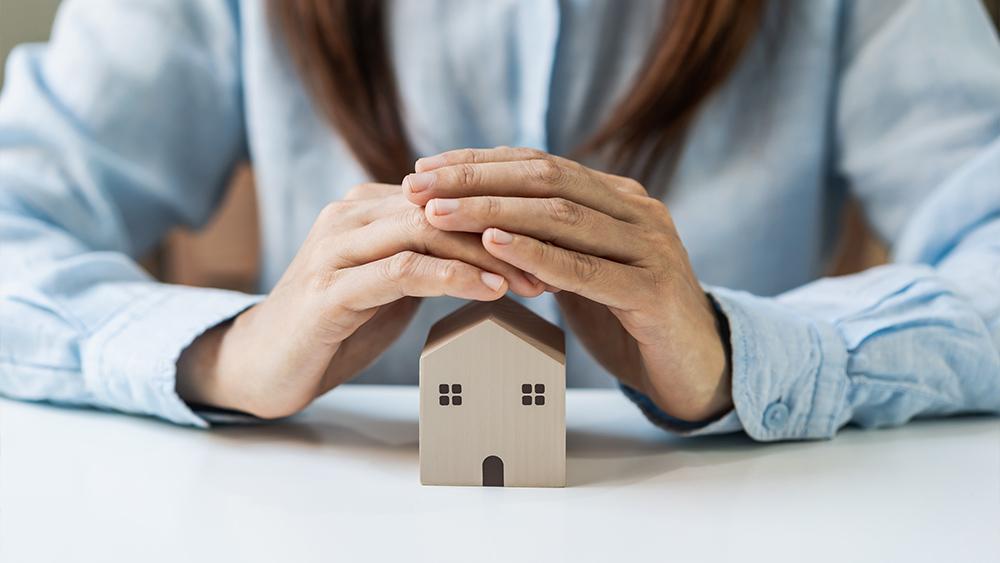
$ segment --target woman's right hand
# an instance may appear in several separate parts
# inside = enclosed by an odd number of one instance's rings
[[[329,204],[320,214],[295,258],[267,298],[230,321],[206,332],[184,351],[178,362],[177,391],[188,403],[238,410],[264,418],[277,418],[297,413],[317,397],[360,372],[397,338],[415,313],[420,297],[448,295],[464,299],[486,301],[498,299],[509,289],[523,296],[538,296],[545,287],[517,269],[487,254],[477,234],[444,232],[428,225],[423,209],[409,202],[399,185],[365,184],[355,187],[344,200]]]

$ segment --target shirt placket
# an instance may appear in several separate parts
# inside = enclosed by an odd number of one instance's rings
[[[520,81],[520,91],[521,107],[517,140],[519,146],[531,147],[548,151],[547,115],[550,101],[551,85],[559,32],[560,9],[558,0],[520,0],[518,7],[519,60],[523,74]]]

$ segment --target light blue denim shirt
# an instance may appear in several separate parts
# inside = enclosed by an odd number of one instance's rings
[[[773,11],[741,63],[696,119],[672,176],[665,165],[646,186],[669,205],[698,276],[719,303],[731,326],[734,411],[697,432],[745,431],[756,440],[827,438],[849,421],[864,426],[898,425],[914,417],[1000,409],[1000,47],[978,1],[846,2],[783,2],[783,18]],[[0,392],[5,396],[155,415],[178,423],[205,424],[175,393],[175,359],[198,334],[262,299],[261,295],[166,285],[153,280],[134,262],[175,225],[201,226],[215,209],[233,167],[250,159],[256,174],[263,242],[260,293],[265,294],[288,265],[321,207],[367,178],[342,141],[317,112],[268,24],[263,1],[101,0],[63,4],[50,44],[22,46],[10,57],[0,105]],[[409,132],[421,156],[463,146],[525,145],[565,155],[592,133],[633,80],[658,25],[661,4],[649,1],[591,0],[395,1],[390,11],[389,32]],[[893,264],[848,277],[825,279],[842,203],[849,192],[858,198],[879,235],[893,247]],[[414,383],[419,351],[430,324],[458,304],[453,299],[427,300],[410,328],[359,380]],[[614,385],[571,334],[568,340],[568,378],[573,385]],[[529,304],[557,323],[560,315],[549,295]],[[654,420],[672,422],[641,396],[632,395]]]

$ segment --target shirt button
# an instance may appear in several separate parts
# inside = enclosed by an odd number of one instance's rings
[[[768,406],[765,410],[763,417],[763,422],[766,429],[773,430],[779,430],[785,427],[788,421],[790,413],[788,406],[781,402],[775,402]]]

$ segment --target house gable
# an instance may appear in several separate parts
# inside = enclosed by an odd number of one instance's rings
[[[557,362],[565,365],[565,348],[562,330],[513,300],[506,298],[493,302],[472,302],[460,308],[436,323],[431,329],[422,356],[426,356],[485,322],[492,322]]]

